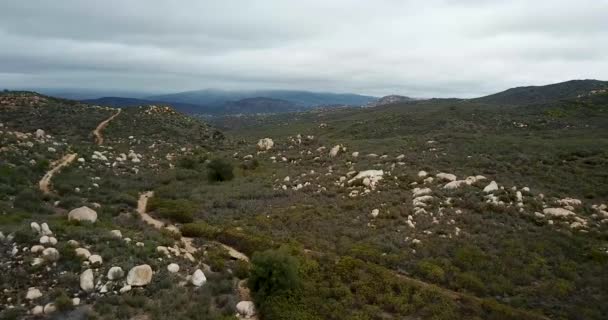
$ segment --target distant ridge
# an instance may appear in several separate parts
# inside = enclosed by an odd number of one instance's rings
[[[590,93],[590,91],[608,88],[608,82],[596,80],[572,80],[564,82],[540,86],[534,86],[516,87],[497,93],[479,98],[471,99],[473,101],[491,104],[508,105],[521,105],[545,103],[570,98],[575,98],[581,95],[585,95]]]
[[[272,99],[284,100],[299,106],[309,108],[321,105],[341,105],[362,106],[376,100],[377,97],[346,93],[345,94],[318,92],[287,90],[270,90],[248,91],[232,91],[209,89],[204,90],[190,91],[164,95],[159,95],[148,97],[149,100],[174,102],[186,103],[198,105],[218,106],[231,101],[236,101],[249,98],[257,98],[262,97]]]
[[[414,101],[416,101],[417,100],[410,97],[398,95],[389,95],[381,98],[376,101],[370,103],[365,106],[366,107],[375,107],[392,104],[399,103]]]

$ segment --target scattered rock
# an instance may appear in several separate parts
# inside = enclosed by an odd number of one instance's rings
[[[107,278],[112,281],[120,279],[124,277],[124,272],[122,268],[117,266],[114,266],[110,268],[107,274]]]
[[[80,286],[83,291],[87,292],[91,292],[95,289],[93,269],[86,269],[80,276]]]
[[[38,305],[31,309],[31,314],[34,315],[39,315],[43,314],[44,310],[43,306],[39,305]]]
[[[372,217],[375,218],[379,215],[379,209],[373,209],[371,212]]]
[[[498,184],[494,181],[492,181],[482,190],[486,193],[491,193],[491,192],[499,190]]]
[[[91,254],[88,249],[82,248],[77,248],[76,247],[75,252],[77,256],[86,259],[90,259],[88,258],[92,255]]]
[[[195,286],[199,287],[203,285],[207,280],[205,275],[202,270],[198,269],[193,273],[193,274],[191,278],[191,283]]]
[[[241,301],[237,303],[236,307],[237,311],[242,317],[247,318],[251,318],[255,316],[256,314],[255,306],[253,302],[251,301]]]
[[[557,217],[562,217],[575,216],[575,213],[571,211],[567,210],[563,208],[545,208],[543,211],[544,214],[548,216]]]
[[[436,178],[437,178],[442,181],[454,181],[458,178],[453,174],[445,173],[438,173],[437,175],[436,173]]]
[[[90,255],[88,259],[91,264],[93,265],[98,264],[102,264],[103,262],[102,256],[94,254],[96,255]]]
[[[97,219],[97,212],[91,209],[86,206],[82,206],[84,207],[76,208],[69,212],[68,216],[68,220],[85,221],[94,223]]]
[[[142,264],[144,265],[139,265],[132,268],[129,272],[127,276],[127,283],[131,286],[144,286],[150,283],[152,279],[153,272],[151,267],[147,264]]]
[[[54,248],[47,248],[43,250],[42,254],[45,259],[45,260],[53,262],[59,260],[60,255],[59,254],[58,250]]]
[[[177,273],[179,270],[179,265],[175,263],[172,263],[167,266],[167,270],[171,273]]]
[[[44,307],[44,314],[48,315],[56,311],[57,310],[55,304],[53,303],[47,303]]]
[[[260,139],[257,144],[257,148],[262,151],[267,151],[271,149],[274,145],[274,143],[272,139],[268,138],[262,138],[264,139]]]
[[[25,298],[30,301],[42,297],[42,294],[40,290],[34,287],[30,287],[28,290]]]
[[[112,230],[110,233],[115,237],[120,239],[121,237],[122,239],[122,234],[120,230]]]

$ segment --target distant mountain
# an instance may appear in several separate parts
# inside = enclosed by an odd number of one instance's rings
[[[546,103],[569,98],[575,98],[581,95],[586,95],[595,90],[608,88],[608,82],[596,80],[573,80],[564,82],[541,86],[530,86],[513,88],[494,94],[470,100],[490,104],[511,105],[522,105]]]
[[[216,106],[224,104],[230,101],[234,101],[260,97],[283,100],[290,102],[296,105],[309,108],[321,105],[346,105],[361,106],[376,100],[376,97],[353,94],[342,94],[318,92],[283,90],[238,91],[227,91],[223,90],[205,89],[207,90],[191,91],[165,95],[159,95],[148,97],[147,99],[159,101],[179,102],[200,105]]]
[[[229,101],[223,104],[223,105],[220,109],[222,114],[248,114],[271,113],[277,113],[303,111],[303,110],[307,109],[285,100],[261,97],[256,97],[254,98],[248,98],[235,101]]]
[[[406,96],[394,95],[388,95],[390,96],[385,96],[373,102],[367,104],[366,107],[375,107],[392,104],[399,103],[414,101],[416,101],[417,100]]]
[[[182,112],[192,114],[210,112],[215,112],[215,109],[203,106],[177,102],[157,101],[133,98],[119,97],[101,97],[103,98],[82,100],[82,102],[93,105],[116,107],[131,107],[153,105],[169,105]]]

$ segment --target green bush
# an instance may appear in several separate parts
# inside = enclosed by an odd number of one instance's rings
[[[188,223],[181,226],[180,230],[182,235],[186,237],[199,237],[211,239],[214,239],[220,231],[219,229],[209,225],[203,222],[198,222],[196,223]]]
[[[195,203],[185,199],[179,199],[175,200],[171,199],[154,198],[152,199],[150,209],[158,213],[161,217],[175,221],[181,223],[188,223],[194,221],[193,214],[197,211],[198,207]]]
[[[285,294],[291,290],[296,288],[300,285],[300,281],[298,273],[298,260],[289,254],[285,248],[267,250],[263,252],[258,252],[253,255],[248,285],[252,291],[257,302],[261,304],[269,297]]]
[[[233,168],[232,164],[224,160],[220,159],[211,160],[207,166],[208,172],[208,177],[209,181],[213,182],[222,181],[228,181],[234,178]]]
[[[418,270],[425,278],[434,282],[439,282],[443,281],[445,277],[445,273],[443,269],[439,266],[430,261],[426,260],[422,260],[417,264]]]

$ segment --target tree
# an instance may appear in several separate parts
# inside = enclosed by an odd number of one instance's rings
[[[298,274],[298,260],[289,254],[285,248],[281,248],[276,250],[267,250],[253,255],[251,273],[248,284],[254,295],[256,302],[263,304],[265,300],[272,296],[280,295],[298,287],[301,283]]]
[[[208,170],[208,179],[211,181],[228,181],[234,178],[233,168],[232,164],[224,160],[220,159],[215,159],[209,162],[207,166]]]

